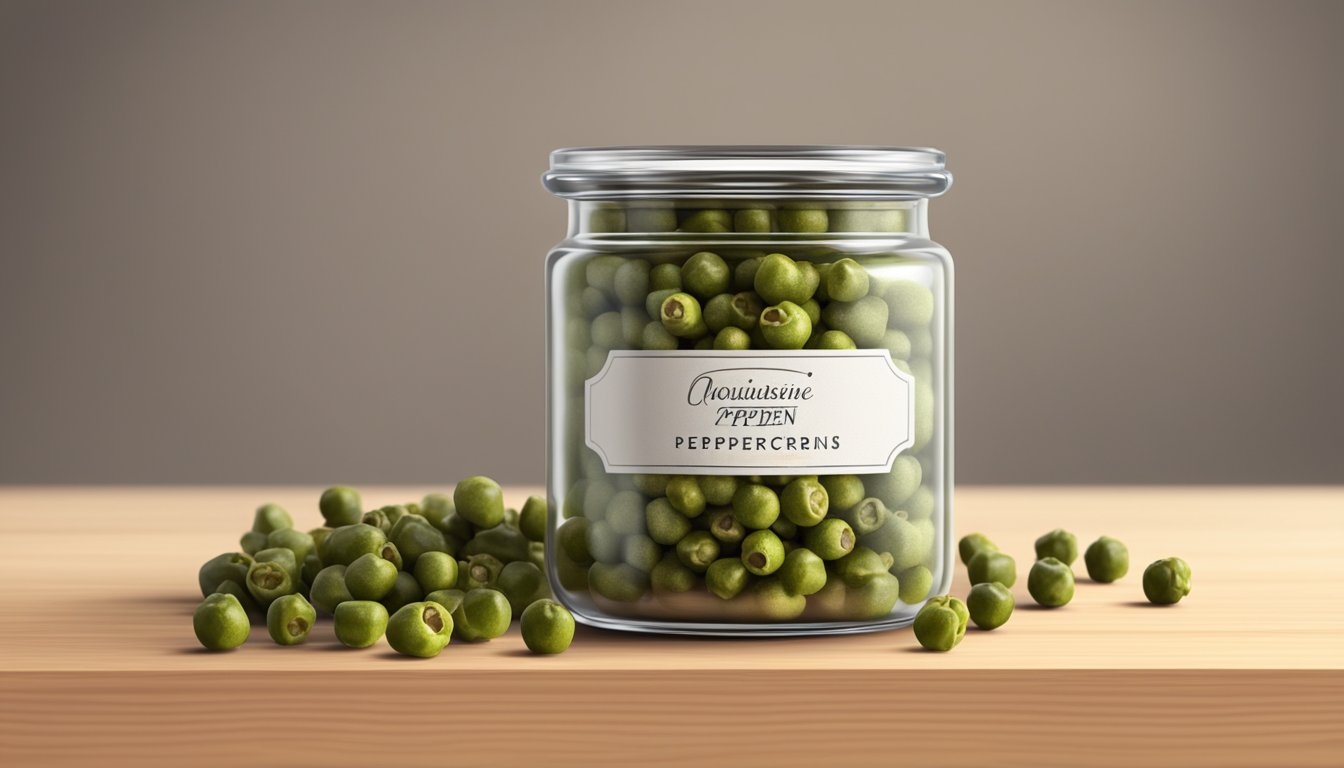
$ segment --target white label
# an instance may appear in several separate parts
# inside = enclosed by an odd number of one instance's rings
[[[603,369],[586,383],[586,442],[602,459],[608,472],[686,474],[854,474],[887,472],[900,452],[914,443],[913,378],[895,367],[887,351],[867,349],[789,352],[753,351],[611,351]]]

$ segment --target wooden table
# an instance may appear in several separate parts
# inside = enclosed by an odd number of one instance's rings
[[[1062,610],[1034,609],[1019,578],[1017,611],[1008,625],[992,633],[973,631],[951,654],[922,653],[908,630],[846,637],[740,640],[655,637],[581,629],[570,651],[559,657],[529,656],[516,633],[480,646],[454,643],[436,660],[399,659],[382,644],[362,652],[342,649],[323,621],[306,647],[274,647],[260,627],[236,653],[212,654],[198,648],[191,629],[198,564],[233,547],[257,502],[274,500],[294,511],[301,528],[318,524],[314,488],[0,488],[0,765],[573,765],[895,765],[976,762],[982,765],[1341,765],[1344,759],[1344,488],[960,488],[957,530],[986,532],[1026,567],[1035,535],[1062,524],[1087,541],[1106,533],[1128,542],[1134,565],[1123,582],[1100,586],[1080,577],[1076,599]],[[1177,607],[1157,608],[1144,603],[1139,577],[1146,562],[1173,553],[1193,567],[1193,593]],[[419,497],[425,488],[369,488],[365,500],[379,504]],[[962,573],[953,593],[968,589]]]

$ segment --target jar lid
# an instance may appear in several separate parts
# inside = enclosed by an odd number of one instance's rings
[[[761,146],[636,146],[567,148],[552,152],[550,170],[543,175],[543,185],[557,196],[583,200],[638,198],[821,198],[906,199],[943,195],[951,184],[952,176],[945,168],[945,154],[937,149],[910,147],[801,145]]]

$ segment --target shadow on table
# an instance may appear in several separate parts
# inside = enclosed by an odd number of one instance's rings
[[[121,604],[163,607],[177,607],[186,608],[188,613],[201,603],[203,598],[193,592],[160,593],[125,595],[111,598],[112,601]]]
[[[1177,607],[1174,605],[1160,605],[1149,602],[1145,600],[1135,600],[1122,603],[1120,604],[1124,606],[1134,608],[1157,609],[1171,609]]]

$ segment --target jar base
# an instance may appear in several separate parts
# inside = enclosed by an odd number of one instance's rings
[[[858,634],[895,630],[910,626],[914,619],[914,614],[897,617],[884,621],[829,622],[757,623],[728,624],[714,623],[669,622],[623,619],[610,619],[588,615],[572,606],[567,606],[579,623],[594,628],[636,633],[710,637],[786,637]]]

